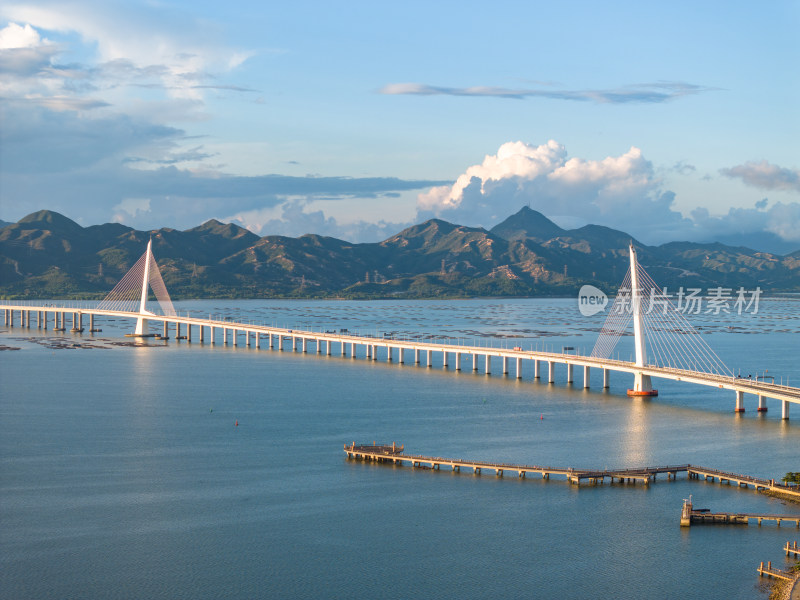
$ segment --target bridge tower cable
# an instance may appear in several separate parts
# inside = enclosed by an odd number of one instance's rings
[[[152,252],[152,238],[148,243],[146,251],[98,306],[98,310],[124,311],[138,313],[137,321],[134,336],[148,336],[147,316],[157,315],[146,307],[150,288],[155,295],[162,314],[166,316],[176,316],[175,310],[163,280],[157,263]]]
[[[635,366],[644,367],[647,363],[647,357],[645,339],[645,329],[642,311],[642,291],[639,281],[639,268],[635,249],[632,240],[629,246],[630,258],[631,292],[635,347]],[[634,387],[626,392],[630,396],[655,396],[659,393],[653,389],[650,375],[637,371],[635,374]]]

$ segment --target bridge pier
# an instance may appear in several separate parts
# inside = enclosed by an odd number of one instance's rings
[[[375,344],[372,347],[372,359],[373,361],[377,361],[378,353],[378,346],[379,345]]]
[[[255,342],[255,347],[256,349],[260,349],[260,344],[261,334],[257,332],[254,332]]]
[[[567,363],[567,383],[572,385],[573,381],[573,364],[569,363]]]
[[[293,335],[292,334],[291,340],[292,338],[292,351],[295,352],[297,351],[297,337]]]
[[[432,350],[427,350],[426,364],[427,368],[432,368],[432,354],[433,356]]]
[[[420,350],[416,347],[414,350],[414,361],[415,365],[421,364],[420,363]]]
[[[461,353],[456,351],[455,356],[455,371],[461,371]]]
[[[332,344],[331,340],[327,340],[326,343],[326,356],[331,356],[332,352]]]
[[[522,378],[522,361],[521,357],[517,357],[516,360],[516,367],[515,371],[517,380]]]
[[[746,412],[743,403],[743,399],[744,393],[738,390],[735,392],[736,398],[735,412],[740,413]]]
[[[223,345],[228,345],[228,329],[225,327],[223,327]]]
[[[233,346],[236,347],[238,346],[238,331],[235,327],[233,330],[232,328],[232,334]]]
[[[472,368],[473,372],[478,371],[478,356],[477,354],[473,352],[472,357]]]
[[[491,357],[488,353],[485,356],[485,374],[490,376],[491,372]]]
[[[757,412],[767,412],[766,400],[765,396],[764,396],[760,394],[758,396],[758,403]]]
[[[448,366],[448,355],[447,351],[443,350],[442,355],[443,353],[443,368],[445,368],[445,370]]]
[[[584,389],[589,389],[590,385],[590,367],[588,366],[584,366],[584,372],[583,377],[584,385]]]
[[[548,367],[548,383],[552,384],[553,382],[554,384],[554,371],[555,363],[552,361],[547,361]]]
[[[508,375],[508,357],[504,356],[503,355],[502,365],[503,375]]]
[[[782,404],[782,419],[784,420],[788,420],[789,418],[789,401],[783,399]]]
[[[404,357],[405,349],[401,347],[401,348],[398,349],[398,361],[400,365],[404,364]]]
[[[534,379],[540,379],[540,362],[537,358],[537,360],[534,360]]]
[[[187,330],[187,332],[186,336],[187,342],[191,342],[191,324],[189,323],[186,324]],[[249,344],[249,337],[248,339],[248,346]]]
[[[251,333],[248,329],[244,331],[245,337],[245,343],[246,347],[250,347],[251,345]]]
[[[178,322],[176,322],[176,339],[180,339],[181,335],[181,324]]]
[[[205,342],[204,329],[205,329],[203,325],[199,325],[199,340],[201,344]]]

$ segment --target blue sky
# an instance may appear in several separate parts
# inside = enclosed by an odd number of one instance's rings
[[[0,219],[12,221],[41,208],[57,210],[85,225],[117,221],[139,228],[190,228],[210,218],[236,222],[262,235],[320,233],[357,241],[382,240],[407,225],[433,216],[468,225],[490,227],[527,204],[566,226],[592,222],[623,229],[649,244],[677,239],[741,241],[776,248],[800,248],[800,113],[798,102],[800,2],[620,3],[468,2],[342,3],[12,0],[0,6]]]

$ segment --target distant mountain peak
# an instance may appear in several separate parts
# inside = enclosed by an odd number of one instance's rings
[[[18,221],[18,224],[29,226],[34,226],[38,228],[65,231],[82,232],[83,228],[79,224],[65,216],[57,212],[48,210],[40,210],[24,217]]]
[[[551,239],[565,234],[565,230],[560,227],[541,213],[526,206],[519,211],[491,229],[491,233],[510,241],[528,238],[541,241]]]

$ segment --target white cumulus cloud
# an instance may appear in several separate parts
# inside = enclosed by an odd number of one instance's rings
[[[573,220],[577,216],[585,223],[634,228],[646,220],[653,223],[653,230],[679,227],[683,217],[670,208],[674,195],[663,190],[651,164],[635,146],[623,154],[598,160],[568,158],[566,147],[550,139],[546,144],[536,146],[520,142],[509,142],[502,145],[494,155],[487,155],[481,163],[468,167],[452,186],[439,186],[419,195],[417,206],[421,217],[437,216],[465,224],[490,227],[527,204],[552,218],[567,217]]]

